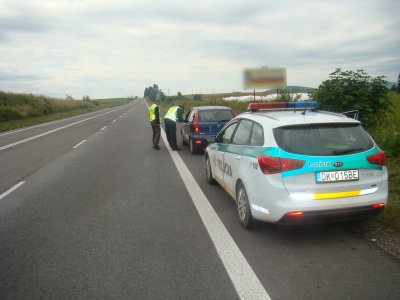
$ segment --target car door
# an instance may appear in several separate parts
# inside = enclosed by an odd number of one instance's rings
[[[230,142],[237,125],[237,120],[235,120],[230,123],[228,123],[226,127],[219,133],[216,139],[216,142],[209,146],[210,152],[210,159],[213,173],[215,178],[223,188],[224,186],[224,156],[226,148]]]
[[[191,129],[193,125],[194,117],[195,113],[195,109],[191,109],[186,116],[184,123],[182,127],[182,134],[183,140],[187,143],[188,143],[191,130]]]
[[[239,172],[244,168],[248,167],[247,160],[246,152],[248,147],[252,129],[253,122],[247,119],[241,119],[233,136],[230,144],[226,148],[224,158],[224,164],[223,168],[224,172],[224,177],[223,181],[225,190],[233,197],[235,198],[236,194],[235,187]]]

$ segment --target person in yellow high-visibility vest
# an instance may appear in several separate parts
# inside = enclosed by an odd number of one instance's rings
[[[183,122],[183,115],[184,107],[182,106],[173,106],[168,109],[168,110],[164,118],[165,125],[165,129],[168,142],[173,151],[179,151],[182,149],[177,146],[176,131],[176,123],[179,122]]]
[[[161,121],[159,109],[160,102],[159,100],[155,100],[155,101],[149,108],[149,118],[151,125],[153,133],[152,138],[153,148],[157,150],[160,150],[159,143],[161,131],[161,129],[160,125]]]

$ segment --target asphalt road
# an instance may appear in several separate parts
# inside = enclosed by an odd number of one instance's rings
[[[281,227],[260,223],[253,231],[242,230],[237,219],[234,201],[218,186],[210,186],[206,181],[203,155],[191,155],[186,146],[179,154],[173,152],[188,168],[194,179],[229,235],[229,239],[212,223],[204,225],[204,216],[192,199],[194,186],[187,187],[165,144],[161,142],[161,152],[151,149],[151,131],[144,102],[140,101],[126,106],[0,135],[0,299],[238,299],[248,287],[245,280],[254,274],[271,299],[400,299],[400,261],[347,228],[346,224],[338,224],[298,227]],[[230,237],[252,271],[238,276],[231,272],[235,268],[224,259],[235,251],[220,251],[219,245],[228,244]],[[260,295],[256,293],[247,297],[252,299]],[[243,266],[238,259],[237,266]]]

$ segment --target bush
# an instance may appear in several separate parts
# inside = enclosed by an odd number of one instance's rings
[[[200,94],[194,94],[193,98],[194,100],[199,101],[202,99],[202,95]]]
[[[32,117],[38,117],[54,113],[64,112],[82,109],[89,109],[99,105],[99,101],[84,101],[66,100],[54,99],[43,96],[35,96],[31,94],[20,94],[6,93],[0,91],[0,105],[1,109],[0,114],[0,121],[8,121]]]
[[[393,92],[390,95],[390,99],[393,105],[393,112],[387,115],[386,118],[382,118],[377,126],[374,127],[369,130],[374,139],[381,148],[387,152],[396,155],[400,154],[400,95]]]
[[[329,75],[330,78],[322,83],[317,90],[312,93],[312,98],[318,102],[319,108],[338,112],[350,110],[358,110],[360,113],[360,118],[366,128],[372,128],[379,123],[379,121],[386,117],[390,111],[391,105],[388,95],[389,89],[385,86],[386,82],[383,76],[373,78],[368,75],[362,70],[357,70],[357,72],[349,71],[343,71],[337,68],[336,71]]]
[[[0,122],[3,122],[12,120],[21,119],[22,117],[22,116],[15,108],[3,106],[0,106]]]

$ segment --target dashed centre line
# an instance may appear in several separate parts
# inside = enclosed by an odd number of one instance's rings
[[[22,181],[18,183],[8,190],[2,194],[0,196],[0,200],[2,199],[17,189],[21,186],[27,182],[24,181]]]
[[[124,108],[123,106],[123,108],[119,108],[91,117],[75,122],[69,124],[64,126],[59,127],[49,131],[33,136],[7,145],[0,147],[0,151],[4,150],[29,141],[48,135],[61,130],[86,121],[105,115]]]
[[[81,145],[87,141],[86,139],[82,141],[73,147],[73,149],[75,149],[79,147]]]

